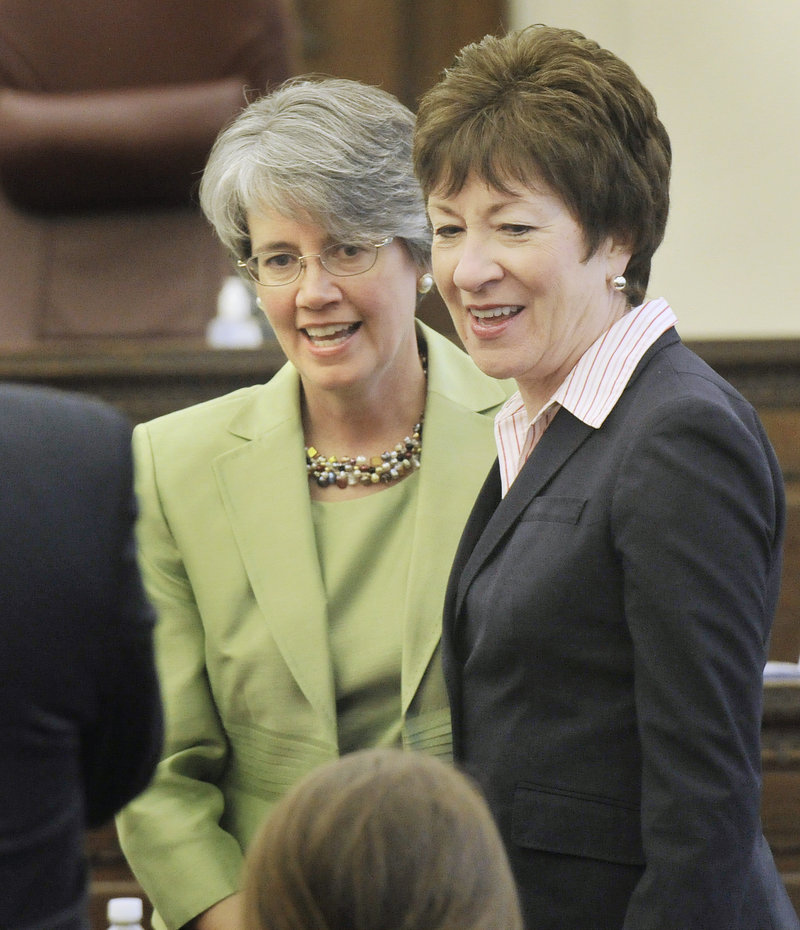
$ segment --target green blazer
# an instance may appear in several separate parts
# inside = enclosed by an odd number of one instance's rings
[[[165,753],[151,787],[120,815],[118,825],[123,851],[157,911],[156,926],[176,928],[238,888],[243,849],[276,800],[305,773],[338,755],[336,709],[325,594],[317,556],[305,464],[298,373],[287,363],[268,384],[247,388],[141,425],[134,432],[142,573],[158,614],[156,641],[167,724]],[[418,324],[428,346],[428,380],[423,451],[409,585],[405,602],[401,679],[404,746],[444,755],[451,753],[450,720],[439,655],[443,597],[450,566],[471,506],[494,458],[493,416],[511,389],[482,375],[463,352],[436,332]]]

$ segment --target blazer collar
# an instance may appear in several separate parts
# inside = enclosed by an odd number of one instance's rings
[[[488,417],[429,390],[425,421],[423,464],[419,477],[418,503],[406,604],[402,683],[403,711],[407,710],[441,638],[444,581],[449,575],[455,550],[466,517],[495,455]],[[439,592],[434,599],[432,591]]]

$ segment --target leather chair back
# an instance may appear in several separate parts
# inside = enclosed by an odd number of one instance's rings
[[[243,107],[247,91],[259,93],[296,72],[296,27],[290,0],[124,0],[0,0],[0,275],[5,282],[0,297],[0,343],[28,343],[42,339],[105,336],[200,335],[214,312],[217,290],[229,267],[196,205],[196,188],[208,151],[219,130]]]

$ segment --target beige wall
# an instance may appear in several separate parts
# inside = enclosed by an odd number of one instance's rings
[[[655,256],[650,293],[669,298],[678,317],[680,334],[688,338],[751,338],[800,337],[800,0],[583,0],[510,0],[510,22],[513,28],[537,22],[578,29],[627,60],[654,95],[673,144],[672,208],[665,241]]]

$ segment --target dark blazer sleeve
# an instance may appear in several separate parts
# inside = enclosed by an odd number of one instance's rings
[[[5,642],[7,702],[17,709],[1,722],[29,744],[39,728],[47,733],[48,752],[28,778],[30,796],[38,792],[53,808],[66,803],[68,792],[83,794],[78,811],[91,826],[102,822],[145,786],[157,762],[162,738],[161,706],[152,643],[154,615],[139,578],[133,534],[136,508],[132,487],[131,427],[124,417],[108,405],[80,396],[41,388],[0,385],[0,465],[4,481],[0,496],[0,583]],[[13,779],[22,784],[27,756],[19,752]]]
[[[777,463],[754,413],[741,402],[732,416],[728,405],[687,397],[658,409],[623,457],[611,511],[614,540],[624,573],[624,609],[633,643],[635,702],[642,755],[642,832],[646,867],[628,906],[624,928],[738,927],[748,894],[758,898],[762,889],[750,886],[760,851],[760,734],[762,671],[780,575],[780,542],[783,531],[782,485]]]
[[[162,721],[152,642],[154,618],[139,581],[132,531],[135,517],[129,425],[114,409],[83,397],[39,388],[0,385],[0,724],[4,758],[0,772],[0,926],[84,927],[86,871],[84,852],[84,827],[101,823],[144,787],[156,765],[161,745]]]

